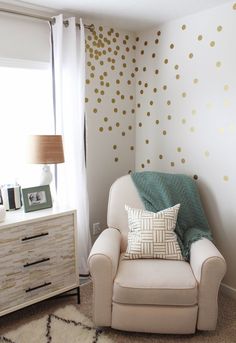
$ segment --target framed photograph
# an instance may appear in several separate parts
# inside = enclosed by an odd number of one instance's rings
[[[49,185],[42,185],[44,186],[39,186],[35,187],[27,188],[22,189],[23,200],[24,204],[24,208],[25,212],[29,212],[44,209],[53,207],[52,206],[52,201],[50,189]]]

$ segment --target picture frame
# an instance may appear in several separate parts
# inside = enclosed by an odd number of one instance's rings
[[[24,206],[24,210],[27,214],[27,212],[35,211],[52,207],[52,199],[49,185],[41,185],[43,186],[39,186],[27,188],[22,189],[22,193]]]

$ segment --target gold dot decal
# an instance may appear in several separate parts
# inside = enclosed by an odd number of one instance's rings
[[[141,164],[141,168],[145,168],[145,165],[143,164]]]
[[[193,179],[198,180],[198,175],[195,174],[193,177]]]
[[[168,59],[166,59],[168,58],[164,59],[164,63],[167,64],[168,64]]]
[[[229,181],[229,177],[225,175],[224,178],[223,176],[224,181]]]
[[[233,10],[236,10],[236,3],[234,3],[233,6]]]
[[[101,132],[103,132],[104,128],[103,130],[103,127],[100,127],[99,130]]]
[[[192,115],[195,116],[197,112],[194,108],[192,111]]]
[[[117,162],[118,162],[119,158],[118,160],[118,157],[115,157],[114,161]]]
[[[147,159],[147,164],[150,164],[150,159]]]
[[[202,35],[198,35],[198,41],[200,41],[204,38],[203,37]]]
[[[161,153],[159,156],[159,159],[163,159],[163,155]]]
[[[139,123],[139,127],[142,127],[142,123],[140,121]]]
[[[120,123],[118,122],[116,122],[116,127],[119,127],[120,125]]]
[[[133,151],[134,150],[134,146],[130,146],[130,150]]]
[[[184,164],[186,161],[183,157],[181,160],[181,164],[182,162]]]
[[[156,120],[155,124],[156,123],[157,126],[159,124],[159,120]]]
[[[164,134],[162,135],[164,135],[168,134],[167,133],[166,129],[165,131],[164,129],[162,133]]]
[[[145,141],[146,144],[149,144],[149,140],[147,138]]]
[[[184,99],[187,95],[187,93],[185,92],[184,93],[183,91],[182,96]]]
[[[177,152],[181,152],[182,151],[181,147],[177,147]]]
[[[181,28],[182,30],[186,30],[186,25],[184,23]]]
[[[194,53],[189,53],[188,57],[191,59],[192,59],[194,55],[192,54]]]
[[[104,117],[104,121],[107,122],[108,121],[108,117]]]
[[[190,130],[191,132],[195,132],[195,128],[193,127],[191,127]]]
[[[216,62],[216,67],[219,68],[221,67],[222,63],[219,61]]]
[[[110,131],[112,131],[112,126],[109,126],[108,129]]]
[[[113,149],[116,150],[117,149],[117,145],[113,145]]]
[[[171,120],[172,118],[171,114],[170,116],[169,114],[167,117],[168,120]]]
[[[182,124],[185,124],[186,123],[186,119],[184,118],[181,120]]]
[[[172,162],[170,163],[171,167],[174,167],[176,165],[174,164],[176,163]]]
[[[169,106],[171,105],[171,101],[169,99],[167,102],[168,107]]]
[[[179,65],[175,65],[174,69],[175,67],[175,70],[177,70],[179,69]]]
[[[193,80],[194,85],[195,84],[197,84],[199,80],[196,78]]]
[[[170,44],[170,49],[174,49],[174,44],[172,44],[174,43]]]
[[[205,157],[209,157],[210,155],[209,151],[207,149],[204,153]]]
[[[224,91],[228,91],[229,89],[229,85],[225,84],[227,85],[224,85]]]
[[[180,75],[178,74],[176,74],[176,79],[179,80],[180,79]]]
[[[211,41],[210,44],[211,47],[215,47],[215,41]]]

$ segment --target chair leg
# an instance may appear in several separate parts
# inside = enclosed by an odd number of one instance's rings
[[[77,304],[80,304],[80,287],[77,287]]]

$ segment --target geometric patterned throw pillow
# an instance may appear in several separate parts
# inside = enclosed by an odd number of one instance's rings
[[[180,203],[174,206],[156,213],[145,210],[132,208],[126,205],[125,208],[128,214],[129,233],[128,236],[128,245],[123,259],[145,259],[143,258],[160,259],[184,260],[177,239],[177,237],[174,231],[176,224]]]

